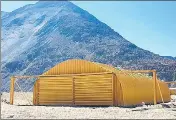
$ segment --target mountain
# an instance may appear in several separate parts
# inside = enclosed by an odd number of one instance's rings
[[[1,41],[1,50],[2,54],[1,56],[2,80],[2,84],[1,91],[9,91],[9,77],[13,75],[37,75],[41,74],[57,64],[65,60],[75,58],[85,59],[93,61],[98,62],[109,64],[127,69],[155,69],[159,71],[158,74],[161,79],[166,80],[172,80],[173,71],[176,67],[176,60],[172,60],[165,57],[162,57],[149,51],[140,48],[128,41],[119,34],[104,23],[100,21],[95,17],[86,11],[82,9],[70,2],[62,1],[51,1],[53,2],[40,1],[35,4],[31,5],[27,5],[8,13],[8,16],[4,17],[1,16],[2,23],[1,34],[2,34]],[[24,83],[25,90],[29,90],[34,81],[21,81],[21,84]]]
[[[161,56],[172,60],[176,60],[176,57],[168,56]]]

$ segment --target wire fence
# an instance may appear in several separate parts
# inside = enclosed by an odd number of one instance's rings
[[[37,79],[35,78],[15,78],[14,87],[14,105],[33,105],[33,88],[34,84]]]

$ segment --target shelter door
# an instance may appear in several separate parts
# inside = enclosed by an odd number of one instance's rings
[[[97,75],[93,75],[79,76],[75,76],[74,81],[75,86],[74,90],[75,96],[75,105],[113,105],[113,79],[112,74],[101,74]]]
[[[72,82],[72,78],[70,77],[41,77],[38,82],[38,104],[41,105],[56,105],[61,104],[59,105],[66,104],[72,104],[73,95]]]

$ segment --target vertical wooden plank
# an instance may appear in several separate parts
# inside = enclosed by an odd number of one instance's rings
[[[33,92],[33,103],[34,105],[38,105],[38,80],[37,80],[34,85]]]
[[[40,97],[39,92],[39,83],[40,77],[36,82],[36,89],[35,93],[36,91],[35,97],[36,95],[36,105],[39,105],[39,95]]]
[[[36,82],[34,83],[33,92],[33,105],[36,105]]]
[[[14,97],[14,87],[15,77],[11,77],[10,90],[10,104],[13,105]]]
[[[156,93],[157,95],[156,86],[156,71],[153,71],[153,79],[154,85],[153,83],[154,87],[153,85],[154,89],[154,105],[157,104],[157,97]]]
[[[75,78],[73,76],[72,81],[72,97],[73,95],[72,101],[72,105],[76,104],[75,103]]]

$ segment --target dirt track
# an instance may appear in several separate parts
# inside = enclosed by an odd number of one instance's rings
[[[3,93],[1,97],[1,118],[4,119],[55,119],[90,119],[88,118],[95,119],[99,119],[97,118],[104,119],[124,119],[122,118],[131,119],[176,119],[176,108],[164,108],[160,105],[145,106],[141,107],[131,108],[109,107],[72,107],[52,106],[30,106],[29,103],[22,94],[16,93],[15,94],[15,98],[14,105],[10,105],[9,102],[9,93]],[[32,99],[32,93],[25,93],[27,97],[31,102]],[[24,106],[21,105],[26,105]]]

